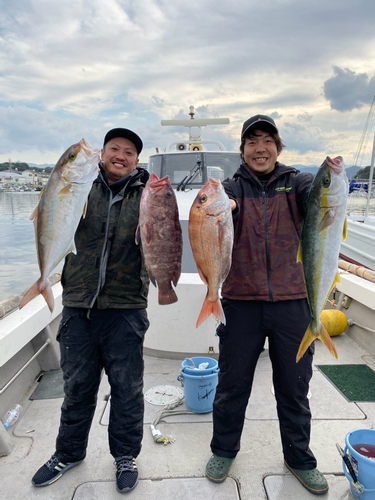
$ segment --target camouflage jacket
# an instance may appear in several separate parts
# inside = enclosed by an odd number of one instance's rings
[[[233,213],[234,221],[234,241],[231,270],[222,287],[222,296],[230,299],[275,301],[305,298],[306,292],[302,264],[296,262],[298,249],[310,187],[314,176],[308,173],[301,173],[295,169],[276,162],[275,169],[265,188],[245,163],[241,165],[232,178],[222,182],[229,197],[237,201],[237,207]]]
[[[71,253],[66,257],[61,280],[63,288],[63,306],[90,308],[95,304],[99,309],[114,308],[126,309],[147,307],[147,300],[149,281],[140,247],[135,242],[135,234],[138,223],[139,209],[142,192],[149,175],[146,170],[138,168],[119,193],[114,196],[106,181],[106,175],[101,165],[101,170],[91,189],[88,201],[86,216],[81,220],[75,235],[77,255]]]

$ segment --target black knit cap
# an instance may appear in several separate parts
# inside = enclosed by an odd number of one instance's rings
[[[265,123],[269,124],[273,128],[275,133],[278,133],[278,130],[273,119],[270,116],[258,114],[250,118],[244,122],[241,135],[241,138],[243,138],[250,128],[258,123]]]
[[[123,137],[131,141],[135,145],[138,155],[140,154],[143,148],[143,144],[141,138],[137,134],[132,131],[128,129],[122,128],[115,128],[107,132],[104,139],[103,148],[109,140],[119,137]]]

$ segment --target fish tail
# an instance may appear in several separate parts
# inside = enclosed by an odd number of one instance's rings
[[[174,303],[178,301],[178,298],[173,288],[171,288],[166,292],[162,292],[159,287],[158,300],[159,304],[162,305],[168,305]]]
[[[41,278],[31,286],[24,296],[20,304],[19,309],[22,309],[27,303],[40,294],[42,294],[52,314],[54,307],[54,298],[51,286],[49,280]]]
[[[318,337],[326,346],[333,356],[334,355],[338,359],[338,355],[336,349],[332,340],[325,328],[323,324],[321,324],[321,328],[318,335],[314,334],[310,324],[307,329],[299,347],[298,354],[297,352],[296,362],[298,362],[302,357],[307,350],[311,343]]]
[[[325,345],[333,356],[335,356],[337,360],[338,358],[338,354],[334,344],[331,338],[323,324],[322,323],[320,333],[318,337]]]
[[[310,323],[308,327],[300,344],[296,359],[297,364],[307,350],[310,345],[317,337],[318,336],[314,334]]]
[[[216,299],[216,301],[212,301],[208,300],[206,295],[201,311],[197,320],[196,326],[197,328],[213,313],[224,325],[226,322],[225,316],[219,298]]]

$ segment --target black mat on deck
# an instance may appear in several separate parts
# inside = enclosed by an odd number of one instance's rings
[[[31,400],[53,399],[58,398],[63,398],[64,394],[63,387],[64,383],[63,379],[62,370],[58,369],[59,370],[52,370],[44,373],[42,377],[37,386],[29,398]]]
[[[343,395],[349,402],[375,402],[375,372],[365,364],[351,364],[349,365],[316,365],[317,367]]]

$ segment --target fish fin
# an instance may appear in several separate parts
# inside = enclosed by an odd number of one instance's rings
[[[138,246],[139,245],[141,241],[140,232],[140,225],[138,224],[135,235],[135,242]]]
[[[147,222],[143,225],[142,232],[146,245],[148,246],[151,244],[153,237],[153,227],[151,223],[149,222]]]
[[[155,287],[157,287],[156,281],[155,278],[152,273],[148,270],[147,270],[150,280]]]
[[[31,215],[29,219],[33,221],[34,228],[35,238],[37,254],[39,269],[41,269],[41,265],[38,248],[38,237],[37,230],[38,224],[39,208],[39,204],[38,204]]]
[[[84,218],[86,217],[87,209],[87,201],[86,201],[83,209],[83,213],[82,217]]]
[[[311,326],[311,322],[308,327],[300,344],[296,359],[297,364],[307,350],[310,345],[317,337],[313,332]]]
[[[224,324],[226,324],[225,316],[222,308],[221,303],[219,298],[213,302],[208,300],[206,296],[200,313],[196,323],[196,329],[212,314]]]
[[[41,190],[39,194],[39,198],[41,198],[45,190],[46,186],[47,185],[44,185]]]
[[[77,255],[77,252],[74,239],[73,239],[71,244],[68,250],[64,256],[62,257],[64,258],[71,252],[76,255]],[[63,260],[62,258],[61,260]]]
[[[29,220],[33,220],[34,221],[38,218],[39,210],[39,204],[38,204],[32,213],[29,219]],[[35,222],[34,223],[35,225]]]
[[[296,359],[297,364],[302,357],[305,353],[312,342],[317,338],[318,338],[325,344],[328,349],[337,359],[338,357],[336,349],[332,340],[322,323],[321,326],[320,333],[317,335],[314,334],[310,323],[300,344]]]
[[[181,266],[179,266],[179,268],[174,271],[172,278],[172,282],[175,287],[177,286],[181,273]]]
[[[178,301],[178,298],[175,292],[172,287],[166,292],[162,292],[159,287],[159,290],[158,301],[160,305],[168,305],[174,303]]]
[[[197,267],[198,273],[200,277],[204,284],[208,286],[208,282],[206,278],[201,270],[197,264]]]
[[[343,229],[343,240],[345,241],[347,237],[347,232],[348,226],[347,219],[345,216],[345,219]]]
[[[50,283],[48,279],[42,280],[42,278],[39,278],[38,281],[33,284],[26,293],[20,303],[19,309],[22,309],[27,303],[40,294],[42,294],[52,314],[54,307],[54,299],[52,289]]]
[[[318,337],[326,346],[331,353],[333,355],[334,355],[336,359],[338,359],[338,355],[334,344],[331,338],[323,324],[322,323],[320,333]]]
[[[326,229],[333,223],[334,219],[334,212],[332,209],[328,209],[324,215],[320,224],[319,228],[319,232],[324,231],[322,230]]]
[[[302,244],[300,240],[297,254],[297,258],[296,262],[298,263],[299,262],[303,263],[302,254]]]
[[[57,196],[60,197],[58,198],[68,195],[72,187],[72,184],[68,184],[62,189],[61,189]]]

